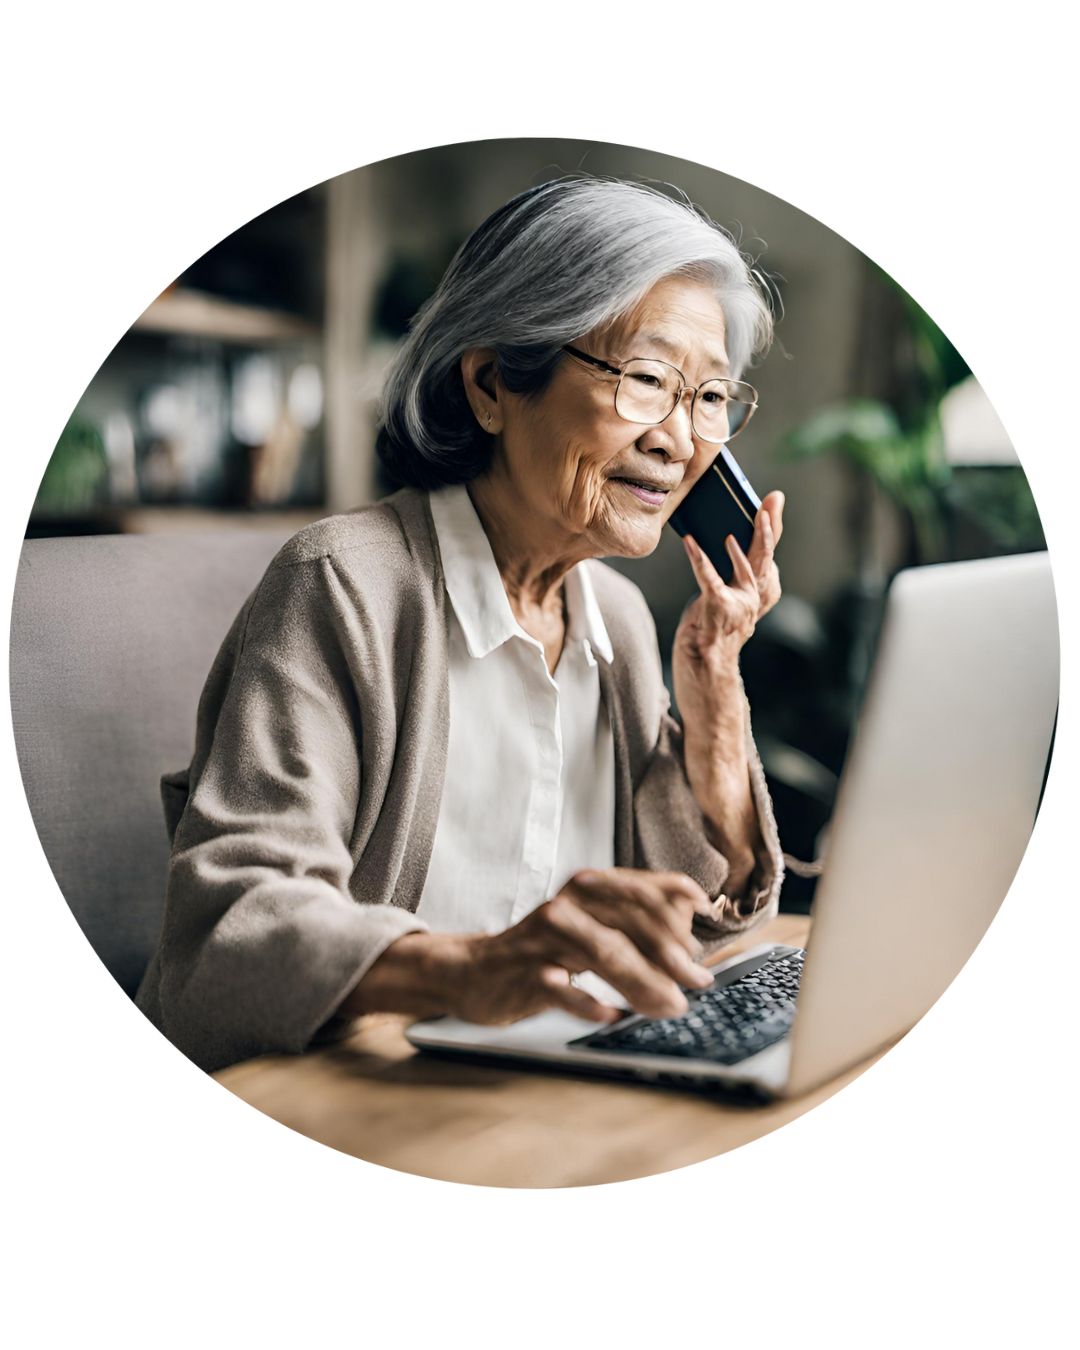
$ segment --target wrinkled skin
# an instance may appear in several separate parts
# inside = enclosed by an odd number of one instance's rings
[[[611,1011],[584,990],[572,986],[569,976],[590,970],[602,975],[632,1006],[660,1017],[681,1014],[687,1006],[684,996],[670,987],[672,983],[706,988],[711,979],[695,961],[701,949],[689,930],[695,913],[712,912],[706,895],[691,879],[680,874],[648,874],[626,869],[611,869],[604,872],[579,872],[560,893],[514,927],[479,943],[464,1003],[470,1020],[484,1022],[496,1016],[511,1021],[541,1010],[555,1002],[589,1020],[604,1021]],[[657,971],[670,979],[657,979]]]
[[[493,495],[490,486],[507,484],[529,522],[537,551],[552,557],[646,556],[658,546],[662,527],[718,453],[717,445],[695,440],[691,430],[689,393],[662,425],[647,428],[621,419],[613,409],[615,377],[566,356],[546,389],[537,397],[516,397],[500,387],[491,350],[475,349],[463,357],[463,373],[479,422],[498,437],[494,467],[475,487],[484,501]],[[693,387],[710,378],[728,375],[723,313],[710,289],[685,278],[667,278],[652,288],[639,304],[610,329],[576,339],[574,345],[603,360],[622,361],[634,357],[655,358],[676,366]],[[671,490],[662,506],[646,504],[630,493],[620,479],[627,477],[651,481]],[[783,496],[775,492],[766,502],[778,540]],[[758,558],[763,584],[778,597],[778,577]]]
[[[748,556],[729,538],[734,577],[727,585],[691,539],[685,545],[700,591],[680,622],[673,649],[673,681],[685,725],[684,756],[688,780],[715,842],[729,861],[728,895],[714,904],[689,877],[618,869],[577,875],[551,900],[510,928],[494,935],[409,934],[392,944],[359,984],[342,1011],[449,1012],[479,1023],[504,1023],[556,1006],[598,1022],[622,1015],[571,984],[572,974],[592,969],[620,992],[634,1010],[653,1016],[675,1016],[687,1007],[680,986],[705,987],[712,978],[694,962],[701,949],[690,932],[695,912],[719,916],[750,884],[760,837],[749,785],[738,656],[758,620],[781,596],[773,550],[782,532],[783,494],[774,491],[762,503]],[[718,446],[694,438],[688,393],[660,426],[646,427],[623,420],[614,410],[615,377],[566,356],[540,395],[514,396],[501,383],[493,350],[473,348],[461,358],[465,389],[478,422],[496,438],[491,468],[469,486],[519,624],[543,643],[553,672],[565,637],[561,585],[567,570],[588,557],[641,557],[656,549],[664,524],[718,453]],[[572,344],[600,359],[655,358],[679,368],[689,386],[729,374],[723,313],[711,290],[697,281],[672,276],[656,284],[632,310],[607,330],[584,335]],[[661,503],[643,500],[627,487],[626,478],[667,491]]]

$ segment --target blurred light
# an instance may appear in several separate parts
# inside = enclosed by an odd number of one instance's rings
[[[759,630],[768,633],[772,640],[779,642],[783,645],[811,656],[828,646],[828,636],[815,607],[804,599],[791,593],[785,593],[759,625]]]
[[[157,439],[173,439],[182,429],[184,418],[183,399],[180,391],[176,386],[155,386],[147,393],[143,407],[143,420],[149,433]]]
[[[221,457],[225,439],[226,407],[227,394],[222,370],[215,363],[203,363],[186,372],[181,388],[185,396],[186,421],[179,449],[179,471],[182,490],[197,493],[214,480],[221,470]]]
[[[105,421],[103,440],[109,467],[110,495],[114,502],[135,501],[138,496],[138,486],[136,470],[136,453],[134,429],[127,415],[120,410],[109,414]]]
[[[323,387],[320,369],[312,363],[298,365],[293,372],[289,382],[287,400],[289,413],[297,424],[306,430],[314,428],[321,420],[323,408]]]
[[[233,376],[231,406],[231,423],[233,434],[239,442],[253,446],[260,446],[268,440],[278,422],[282,401],[281,376],[278,361],[267,355],[260,354],[248,357],[237,366]]]
[[[1016,465],[1019,461],[1006,431],[991,403],[973,375],[950,390],[942,401],[940,411],[946,459],[953,465]]]
[[[831,806],[835,799],[839,780],[828,768],[806,753],[773,737],[757,735],[757,744],[763,766],[770,775],[786,785],[812,798]]]

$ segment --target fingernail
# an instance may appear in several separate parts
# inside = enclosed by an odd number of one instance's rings
[[[698,559],[701,555],[701,550],[694,539],[689,535],[684,537],[685,546],[687,551],[693,559]]]
[[[706,988],[714,982],[714,976],[706,969],[696,964],[693,969],[693,978],[685,982],[691,983],[700,988]]]
[[[573,879],[576,884],[587,887],[596,885],[602,880],[598,872],[590,870],[586,870],[575,874]]]

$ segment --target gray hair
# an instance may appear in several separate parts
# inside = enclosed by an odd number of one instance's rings
[[[487,347],[495,350],[501,381],[514,394],[538,393],[547,386],[567,344],[613,322],[635,305],[656,282],[669,275],[690,275],[712,286],[725,316],[727,351],[733,377],[738,377],[756,354],[766,351],[772,336],[770,293],[731,235],[685,199],[678,200],[651,186],[613,179],[578,177],[555,180],[525,191],[495,211],[459,249],[434,294],[419,311],[385,378],[377,450],[393,481],[429,489],[475,478],[489,463],[495,438],[481,429],[465,397],[459,359],[468,348]]]

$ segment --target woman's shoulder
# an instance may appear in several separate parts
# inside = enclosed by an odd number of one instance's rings
[[[348,569],[358,567],[368,569],[376,558],[379,566],[368,574],[371,580],[401,581],[418,572],[433,573],[435,561],[430,515],[426,503],[426,495],[413,489],[404,489],[377,502],[318,520],[291,537],[274,558],[270,568],[289,568],[327,561]]]
[[[248,641],[256,634],[269,643],[280,643],[284,632],[312,634],[322,631],[329,640],[343,626],[350,628],[361,613],[377,624],[386,639],[404,619],[413,627],[427,615],[434,619],[439,613],[438,565],[425,494],[408,489],[375,503],[314,522],[290,538],[276,554],[237,620]]]

